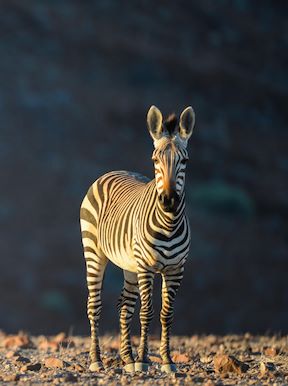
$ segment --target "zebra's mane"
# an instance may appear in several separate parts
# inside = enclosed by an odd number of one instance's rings
[[[173,113],[174,114],[170,114],[167,119],[163,122],[163,126],[169,134],[171,136],[174,132],[178,123],[178,120],[175,114]]]
[[[170,147],[173,151],[177,151],[177,149],[182,148],[186,148],[187,142],[183,141],[179,135],[178,119],[175,113],[171,114],[166,118],[162,124],[163,136],[158,139],[154,139],[154,147],[160,151],[164,151],[168,148]]]

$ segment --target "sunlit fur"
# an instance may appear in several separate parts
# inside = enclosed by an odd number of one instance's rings
[[[118,306],[120,321],[120,355],[124,364],[133,368],[135,360],[142,365],[149,362],[148,353],[148,332],[153,313],[152,293],[155,274],[162,274],[162,304],[160,319],[162,327],[160,353],[164,365],[173,367],[170,352],[169,340],[172,323],[175,297],[183,276],[185,262],[188,256],[190,244],[190,232],[189,223],[185,213],[185,196],[184,192],[185,176],[185,164],[188,157],[186,147],[188,139],[173,132],[179,129],[175,126],[154,140],[155,149],[153,155],[155,170],[155,179],[150,180],[136,173],[124,171],[116,171],[105,174],[92,184],[82,202],[80,218],[83,245],[87,271],[88,300],[87,309],[91,327],[91,344],[90,349],[91,369],[95,370],[102,365],[99,343],[99,322],[102,304],[101,297],[103,279],[106,266],[109,260],[124,270],[124,283]],[[141,335],[137,358],[133,357],[130,335],[130,326],[138,295],[141,301],[140,315]],[[176,210],[167,213],[160,204],[159,194],[165,189],[176,189],[179,199]]]
[[[188,153],[186,149],[176,136],[172,137],[164,137],[157,141],[157,146],[153,153],[152,158],[154,162],[155,172],[156,188],[159,196],[165,190],[175,189],[177,194],[181,196],[183,192],[185,183],[185,175],[186,165],[188,158]]]

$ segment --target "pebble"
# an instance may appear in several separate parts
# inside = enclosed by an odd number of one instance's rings
[[[218,354],[216,355],[215,355],[213,360],[215,372],[225,375],[229,373],[234,373],[241,374],[247,371],[249,367],[246,363],[240,361],[233,356],[231,355],[222,354]]]
[[[7,352],[5,356],[6,356],[7,359],[9,359],[15,356],[17,356],[20,354],[16,351],[11,350]]]
[[[265,355],[271,357],[275,357],[277,354],[277,349],[273,347],[269,347],[265,349],[264,352]]]
[[[18,356],[15,356],[12,358],[13,362],[25,364],[26,362],[26,364],[31,362],[29,358],[24,357],[20,355],[16,355]]]
[[[153,355],[149,355],[149,357],[150,361],[158,363],[162,363],[162,360],[160,356]]]
[[[274,364],[275,363],[269,362],[266,363],[262,362],[260,364],[260,372],[261,376],[270,375],[274,375],[273,373],[275,372],[276,368]]]
[[[28,335],[12,335],[14,336],[9,336],[4,339],[3,346],[6,348],[28,348],[33,346],[33,345]]]
[[[189,362],[190,359],[189,358],[187,354],[184,354],[176,353],[172,356],[172,360],[177,363],[185,363]]]
[[[78,380],[77,376],[71,373],[67,373],[63,378],[63,381],[66,382],[71,382],[73,383],[78,381]]]
[[[53,339],[53,341],[58,343],[63,342],[66,338],[66,334],[63,332],[61,332],[57,334]]]
[[[76,363],[75,363],[71,366],[73,366],[75,371],[82,372],[86,371],[85,370],[85,367],[80,364]]]
[[[33,364],[28,364],[21,367],[20,371],[22,372],[31,371],[38,371],[40,370],[42,366],[41,363],[38,362]]]
[[[201,363],[206,364],[210,363],[212,360],[213,359],[207,356],[204,356],[200,357],[200,359]]]
[[[58,343],[54,341],[43,340],[43,341],[39,343],[38,347],[40,350],[51,351],[55,352],[59,350],[59,343]]]
[[[20,375],[16,373],[15,374],[11,374],[3,375],[1,376],[3,381],[6,382],[14,382],[19,380],[20,379]]]
[[[58,358],[54,357],[50,357],[45,360],[45,366],[48,368],[64,368],[66,364],[64,361]]]
[[[216,382],[215,384],[212,380],[209,380],[205,382],[204,381],[203,386],[216,386]]]

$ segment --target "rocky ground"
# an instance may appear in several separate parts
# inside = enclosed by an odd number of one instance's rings
[[[63,332],[53,337],[37,336],[30,336],[24,333],[20,333],[16,335],[7,335],[1,332],[0,343],[0,355],[1,361],[0,378],[2,382],[38,384],[47,384],[52,382],[56,384],[76,383],[108,385],[139,384],[149,385],[156,384],[174,384],[178,385],[187,384],[200,384],[208,386],[219,385],[269,385],[288,385],[288,336],[270,336],[234,335],[218,336],[214,335],[183,337],[172,337],[172,356],[178,367],[177,373],[169,375],[160,372],[160,360],[158,352],[159,340],[151,336],[150,349],[150,355],[151,365],[148,373],[142,373],[128,374],[122,371],[121,364],[118,354],[119,345],[118,336],[104,335],[101,340],[103,359],[106,370],[99,373],[91,373],[88,369],[88,363],[89,337],[67,336]],[[138,345],[138,338],[133,337],[134,348]]]

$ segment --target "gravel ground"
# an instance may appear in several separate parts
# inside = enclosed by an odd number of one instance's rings
[[[221,336],[210,335],[202,336],[194,335],[190,337],[173,337],[171,341],[173,359],[177,364],[178,370],[176,374],[166,375],[160,371],[159,340],[154,337],[150,337],[150,355],[151,365],[147,373],[128,374],[121,370],[121,362],[118,355],[119,343],[119,337],[107,335],[102,337],[101,342],[104,363],[106,370],[99,373],[91,373],[88,369],[89,337],[67,336],[63,333],[50,337],[40,336],[34,337],[21,332],[16,335],[0,334],[0,352],[1,364],[0,377],[1,383],[22,384],[46,384],[51,383],[60,384],[76,383],[88,385],[106,385],[141,384],[148,385],[163,384],[167,385],[198,384],[207,386],[220,385],[269,385],[288,385],[288,337],[274,336],[231,335]],[[136,349],[139,342],[139,338],[133,337],[133,344]]]

